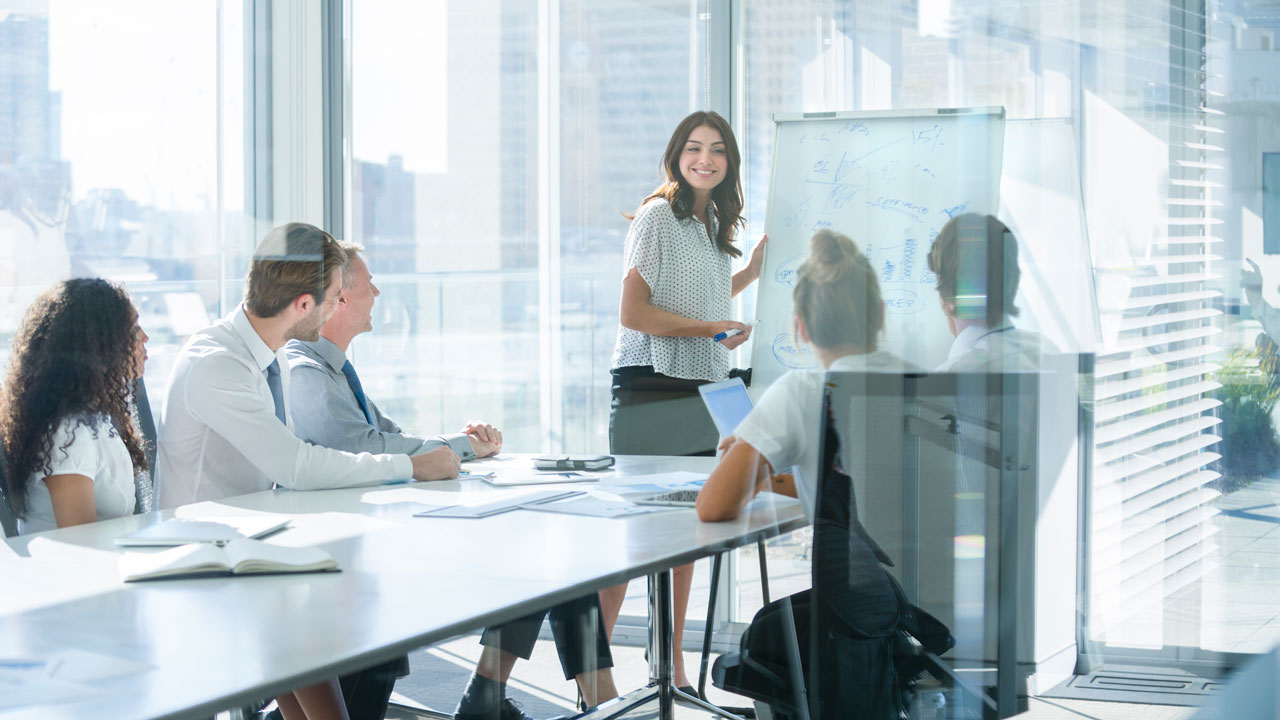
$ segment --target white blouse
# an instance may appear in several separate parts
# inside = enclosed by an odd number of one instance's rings
[[[819,472],[822,410],[827,370],[821,369],[809,370],[791,370],[775,381],[765,392],[758,403],[734,431],[734,435],[754,448],[769,461],[774,473],[792,472],[798,496],[808,519],[812,522],[816,515],[816,484]],[[868,354],[842,356],[831,364],[829,371],[874,372],[895,373],[915,369],[904,361],[884,349]]]
[[[80,426],[80,417],[65,417],[53,434],[49,470],[36,472],[29,478],[28,513],[18,521],[20,534],[34,533],[57,528],[50,491],[43,478],[50,475],[75,474],[90,477],[94,486],[94,500],[98,519],[103,520],[133,514],[135,507],[134,469],[127,448],[107,417],[100,415]]]
[[[634,267],[651,289],[651,305],[669,313],[701,321],[730,320],[732,285],[730,256],[715,247],[705,225],[694,216],[678,221],[666,199],[652,199],[640,207],[631,223],[627,236],[623,277]],[[728,378],[731,352],[711,338],[658,336],[620,327],[611,363],[614,368],[651,365],[656,372],[676,378],[717,381]],[[717,232],[717,224],[712,214],[711,233]]]

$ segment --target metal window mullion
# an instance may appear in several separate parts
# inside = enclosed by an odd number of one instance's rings
[[[323,105],[323,15],[321,6],[304,0],[278,0],[267,4],[271,36],[270,93],[272,140],[270,151],[272,192],[271,216],[259,217],[268,225],[280,222],[306,222],[318,225],[325,224]]]
[[[691,88],[691,95],[707,97],[706,109],[718,113],[734,126],[740,146],[744,139],[740,124],[735,125],[735,49],[737,45],[735,34],[735,17],[739,4],[733,0],[705,0],[707,13],[706,38],[706,76],[708,85],[704,93],[699,93],[697,88]],[[736,606],[739,551],[728,552],[727,562],[723,564],[714,612],[717,626],[738,619],[731,614]],[[701,21],[697,11],[697,0],[693,0],[690,19],[695,31]],[[735,302],[738,317],[746,317],[743,306],[743,295],[739,295]]]
[[[346,102],[344,87],[344,0],[321,0],[321,63],[322,181],[324,229],[340,237],[344,235],[344,139],[347,135],[344,121]]]
[[[708,85],[706,89],[707,109],[716,112],[732,122],[734,117],[734,16],[736,3],[731,0],[706,0],[708,13],[707,38],[707,73]],[[699,21],[695,10],[691,19],[695,27]]]
[[[227,244],[225,221],[226,202],[225,193],[225,146],[226,124],[224,111],[225,97],[225,58],[224,54],[225,34],[224,30],[225,20],[224,3],[219,0],[215,8],[215,208],[215,239],[218,257],[218,271],[217,275],[219,306],[219,317],[223,316],[222,308],[226,286],[226,266]],[[246,165],[246,173],[251,166]]]
[[[541,450],[547,452],[559,451],[563,444],[561,395],[563,382],[562,363],[560,241],[560,159],[559,56],[560,0],[540,0],[538,7],[537,41],[538,53],[538,181],[539,369],[539,395]]]
[[[246,100],[244,107],[245,140],[244,145],[244,163],[245,181],[243,235],[251,242],[262,234],[269,225],[274,214],[272,65],[273,40],[271,23],[272,15],[269,0],[250,0],[244,4],[244,81]],[[225,315],[231,305],[229,280],[234,270],[231,260],[238,248],[228,248],[225,242],[220,246],[219,299],[218,317]]]

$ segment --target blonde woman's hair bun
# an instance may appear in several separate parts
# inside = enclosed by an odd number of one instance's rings
[[[882,303],[879,284],[867,258],[850,238],[825,227],[811,237],[810,255],[800,266],[793,296],[796,312],[804,322],[811,341],[817,346],[830,348],[857,346],[872,352],[875,348],[877,337],[883,326]]]
[[[819,283],[827,283],[847,274],[862,255],[851,239],[846,236],[825,228],[818,231],[812,236],[810,257],[806,264],[806,268],[813,280]]]

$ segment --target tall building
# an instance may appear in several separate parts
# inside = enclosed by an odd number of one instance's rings
[[[61,159],[61,97],[49,87],[49,23],[46,3],[32,3],[21,11],[12,11],[0,18],[0,203],[4,207],[26,207],[27,211],[53,216],[61,211],[69,180],[69,168]]]
[[[10,165],[57,159],[60,154],[58,131],[60,127],[57,94],[50,91],[49,82],[48,15],[10,13],[0,19],[0,103],[0,164]]]
[[[406,267],[412,267],[415,261],[415,174],[405,170],[401,156],[392,155],[385,164],[356,160],[353,183],[356,188],[352,222],[356,235],[353,239],[365,245],[369,253],[370,270],[375,273],[399,271]]]

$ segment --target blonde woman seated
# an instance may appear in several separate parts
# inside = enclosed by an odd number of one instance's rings
[[[703,521],[733,520],[758,492],[769,491],[799,498],[811,523],[817,518],[816,485],[819,477],[821,421],[826,371],[900,372],[907,368],[898,357],[877,348],[877,338],[883,326],[884,311],[878,281],[867,259],[847,237],[823,229],[812,237],[810,257],[801,265],[794,295],[796,337],[811,345],[822,365],[822,370],[792,371],[777,380],[731,437],[721,443],[722,458],[699,494],[696,511]],[[798,651],[801,677],[808,677],[812,607],[811,591],[806,590],[766,605],[757,613],[740,641],[758,666],[769,668],[789,686],[793,676],[792,651]],[[879,625],[892,618],[894,612],[878,612],[873,619]]]
[[[867,259],[848,237],[823,229],[812,236],[810,257],[801,265],[794,291],[795,335],[814,349],[823,369],[807,371],[792,370],[777,380],[731,436],[720,443],[721,459],[699,494],[696,511],[703,522],[733,520],[759,491],[770,491],[799,498],[810,521],[815,518],[815,489],[819,468],[819,434],[825,372],[829,371],[900,372],[909,366],[887,351],[877,350],[877,338],[884,324],[884,308],[877,278]]]

